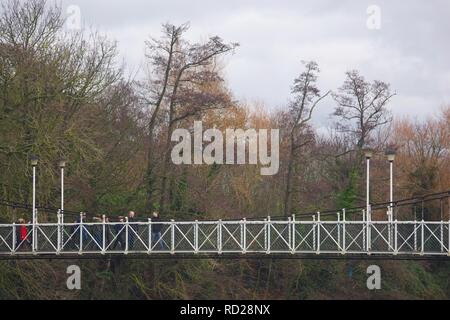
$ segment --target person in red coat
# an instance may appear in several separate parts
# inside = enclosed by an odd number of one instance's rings
[[[27,227],[25,224],[25,220],[21,218],[18,220],[17,233],[17,247],[23,248],[27,246],[28,242],[27,235],[28,232]]]

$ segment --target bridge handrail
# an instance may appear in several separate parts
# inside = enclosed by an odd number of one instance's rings
[[[307,254],[316,256],[322,254],[353,255],[388,255],[393,257],[399,255],[433,256],[450,257],[450,221],[348,221],[344,220],[332,221],[323,221],[319,219],[314,221],[291,220],[287,221],[273,221],[269,219],[256,221],[238,220],[225,222],[220,220],[214,222],[206,221],[185,221],[129,222],[121,223],[104,221],[100,222],[61,223],[60,218],[58,223],[35,223],[25,234],[17,228],[28,224],[0,224],[0,258],[7,256],[36,256],[43,255],[92,254],[100,256],[108,253],[121,254],[198,254],[209,253],[218,255],[236,253],[243,254],[282,254],[286,255]],[[164,227],[155,231],[156,224]],[[120,224],[121,229],[109,228]]]

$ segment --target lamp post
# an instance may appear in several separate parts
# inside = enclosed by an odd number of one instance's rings
[[[373,154],[373,150],[369,148],[365,148],[364,150],[364,154],[366,159],[366,216],[369,217],[370,213],[370,159],[372,158]]]
[[[61,215],[62,223],[64,223],[64,170],[66,166],[66,160],[62,159],[59,162],[59,166],[61,174],[61,198],[60,211]]]
[[[30,162],[32,167],[32,231],[33,229],[32,236],[32,247],[33,251],[35,250],[36,236],[36,230],[35,226],[37,222],[36,209],[36,168],[38,164],[38,158],[34,155],[33,154],[30,158]]]
[[[30,161],[32,168],[32,213],[33,217],[32,218],[33,224],[36,220],[36,168],[38,164],[38,159],[36,156],[32,155],[30,158]]]
[[[385,154],[389,162],[390,168],[390,212],[392,216],[393,210],[393,165],[395,158],[396,154],[396,150],[392,147],[390,147],[386,149]]]
[[[61,201],[59,213],[60,213],[58,220],[58,228],[59,242],[58,247],[59,249],[63,247],[64,241],[64,189],[64,170],[66,166],[66,162],[64,158],[59,161],[60,174],[61,178]]]

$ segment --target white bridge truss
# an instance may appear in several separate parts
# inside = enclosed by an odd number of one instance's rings
[[[41,223],[21,225],[15,224],[0,224],[0,257],[27,255],[55,255],[93,254],[97,255],[114,254],[146,254],[150,255],[167,254],[211,254],[216,255],[239,254],[283,254],[287,255],[306,254],[315,255],[326,254],[349,255],[379,255],[450,256],[450,222],[402,221],[325,221],[297,221],[291,218],[286,221],[272,221],[268,219],[257,221],[240,220],[236,221],[197,221],[181,222],[175,221],[161,222],[106,222],[90,223],[86,222],[72,223],[52,223]],[[27,231],[26,238],[21,240],[18,236],[18,226],[25,226]],[[154,233],[155,229],[160,229],[160,234]]]

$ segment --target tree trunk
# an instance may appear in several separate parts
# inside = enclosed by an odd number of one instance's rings
[[[288,159],[288,163],[286,180],[286,184],[284,202],[284,214],[287,218],[291,213],[291,209],[292,187],[292,176],[294,160],[294,149],[293,140],[291,137],[291,145],[289,154]]]
[[[173,125],[174,124],[170,123],[167,134],[167,137],[165,147],[165,153],[164,155],[162,171],[161,185],[160,204],[159,202],[160,208],[160,212],[164,214],[167,197],[167,191],[166,193],[167,185],[167,181],[168,169],[170,165],[170,157],[171,153],[170,149],[171,141],[172,129]]]
[[[154,169],[156,165],[156,160],[154,159],[154,155],[153,151],[154,147],[153,129],[153,124],[149,130],[149,142],[147,156],[146,182],[146,207],[150,210],[156,209],[153,203],[153,195],[156,179],[154,175]]]

